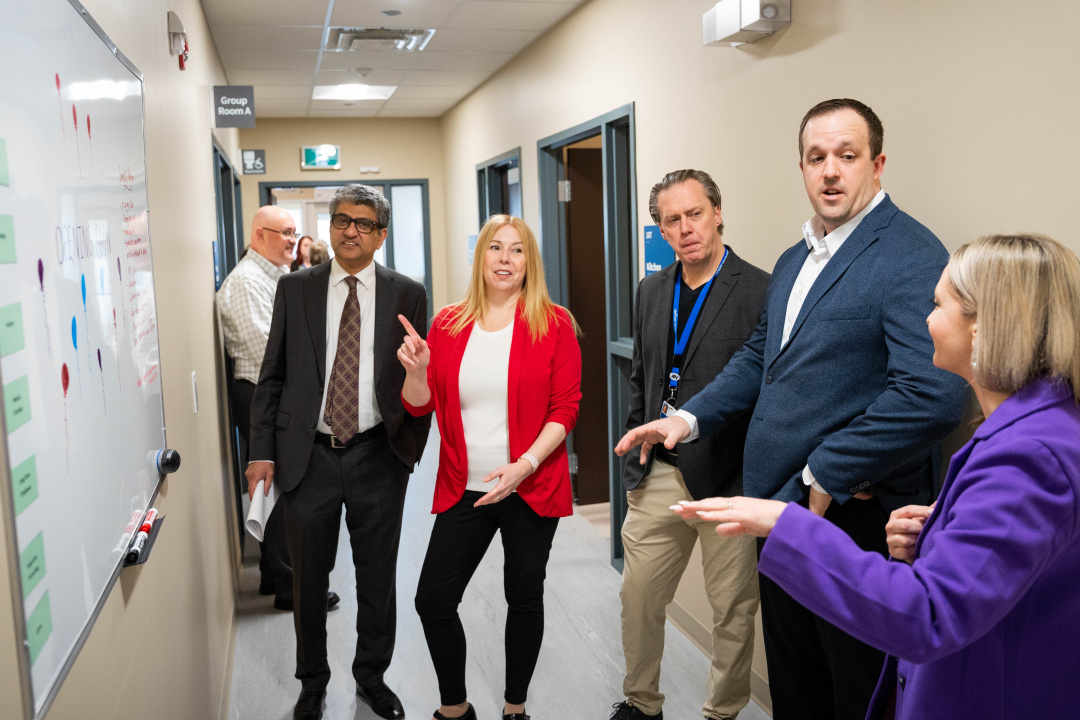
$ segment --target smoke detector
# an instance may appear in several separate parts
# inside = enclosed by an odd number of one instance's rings
[[[336,52],[361,51],[399,51],[403,52],[422,51],[435,33],[435,29],[371,28],[332,28],[329,33],[325,50]]]

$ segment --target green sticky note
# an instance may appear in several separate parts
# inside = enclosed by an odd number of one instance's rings
[[[15,514],[18,515],[38,497],[38,482],[35,456],[32,455],[14,468],[12,474]]]
[[[0,186],[10,186],[7,158],[6,144],[6,140],[0,137]]]
[[[39,532],[35,538],[20,554],[20,565],[24,600],[32,592],[45,576],[46,571],[43,532]]]
[[[9,434],[28,422],[31,419],[28,376],[24,376],[4,386],[3,390],[5,414],[7,430]]]
[[[21,314],[21,307],[19,303],[0,308],[0,357],[4,357],[24,349],[23,324]]]
[[[29,646],[31,665],[35,662],[41,650],[51,634],[52,629],[51,608],[47,590],[27,621],[27,641]]]
[[[8,215],[0,215],[0,264],[14,264],[16,259],[14,229],[12,216]]]

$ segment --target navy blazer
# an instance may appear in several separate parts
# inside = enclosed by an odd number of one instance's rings
[[[682,407],[697,417],[701,438],[709,435],[753,407],[745,448],[744,494],[793,502],[809,496],[800,474],[805,464],[834,500],[843,504],[859,491],[870,490],[889,511],[910,503],[929,503],[939,454],[937,443],[958,425],[967,399],[967,384],[959,377],[932,366],[933,346],[925,321],[933,306],[933,290],[948,260],[948,252],[928,229],[900,210],[886,195],[844,242],[809,290],[792,330],[788,344],[780,348],[789,294],[810,250],[802,239],[784,253],[775,265],[760,323],[748,341],[711,383]]]

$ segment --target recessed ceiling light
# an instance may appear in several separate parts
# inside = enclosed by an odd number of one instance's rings
[[[385,10],[381,12],[382,15],[390,17],[395,17],[400,15],[402,11],[396,10]]]
[[[359,84],[340,84],[338,85],[321,85],[315,86],[312,98],[318,100],[384,100],[390,98],[396,90],[398,86],[382,86]]]

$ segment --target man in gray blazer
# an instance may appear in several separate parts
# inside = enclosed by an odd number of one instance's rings
[[[929,504],[940,455],[937,445],[960,421],[968,391],[965,381],[932,365],[933,347],[926,325],[935,287],[949,254],[932,232],[898,208],[880,186],[885,163],[882,123],[872,109],[855,99],[833,99],[818,104],[805,114],[799,132],[800,168],[814,215],[803,225],[803,236],[776,261],[761,322],[744,347],[709,385],[683,405],[677,415],[628,433],[615,449],[620,453],[638,445],[700,441],[752,411],[746,446],[745,495],[800,503],[840,527],[864,550],[886,554],[885,527],[889,512],[906,504]],[[775,720],[860,720],[864,719],[885,655],[808,611],[763,574],[760,581],[764,637]]]
[[[330,201],[332,261],[284,276],[278,283],[269,338],[251,410],[251,459],[247,472],[250,494],[261,480],[276,482],[282,493],[287,541],[293,568],[298,678],[303,685],[293,718],[320,718],[330,673],[326,649],[326,598],[329,574],[334,565],[341,511],[344,504],[357,582],[357,645],[352,669],[359,697],[382,718],[403,718],[402,704],[382,680],[393,651],[396,622],[395,576],[406,484],[426,442],[431,416],[416,417],[406,414],[399,395],[406,375],[395,354],[405,332],[397,315],[407,317],[415,328],[426,329],[427,301],[424,286],[373,262],[373,256],[385,240],[391,207],[382,193],[362,184],[341,187]]]
[[[616,705],[612,718],[619,720],[661,719],[664,696],[658,689],[664,641],[665,607],[670,603],[695,545],[700,543],[706,587],[713,610],[713,657],[703,712],[706,718],[733,718],[749,701],[755,615],[758,605],[755,545],[751,538],[721,538],[713,531],[714,523],[682,521],[668,507],[680,501],[741,492],[743,447],[749,415],[700,443],[669,449],[659,446],[639,459],[636,454],[624,463],[623,479],[629,508],[622,530],[624,550],[622,632],[626,669],[623,690],[626,700]],[[755,329],[764,303],[769,275],[741,259],[724,242],[720,192],[710,176],[699,170],[681,170],[667,174],[650,192],[650,212],[679,261],[640,282],[635,303],[634,345],[627,430],[673,413],[681,401],[692,397],[717,375]]]

